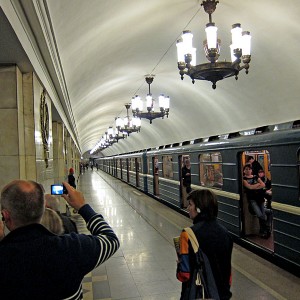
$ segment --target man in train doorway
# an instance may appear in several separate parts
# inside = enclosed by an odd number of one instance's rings
[[[186,191],[188,194],[192,191],[191,186],[191,168],[190,159],[185,159],[184,165],[182,169],[182,177],[183,185],[186,189]]]
[[[254,175],[258,176],[258,171],[262,169],[263,169],[263,168],[260,163],[256,160],[255,160],[253,156],[248,156],[247,161],[246,165],[247,164],[250,164],[252,168],[252,175]]]

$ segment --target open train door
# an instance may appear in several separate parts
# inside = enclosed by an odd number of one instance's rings
[[[253,243],[274,252],[273,224],[272,197],[271,177],[270,160],[270,156],[268,150],[252,150],[250,151],[245,151],[240,154],[241,177],[241,221],[242,235],[248,240]],[[258,215],[253,208],[249,200],[249,191],[245,186],[245,181],[251,184],[255,182],[259,177],[265,184],[265,188],[260,190],[259,192],[264,194],[261,201],[257,205],[264,214],[266,223],[262,222],[262,217],[259,221]],[[270,233],[268,236],[262,234],[262,223],[266,225],[269,229]],[[252,175],[255,179],[250,179]],[[270,183],[267,184],[267,179]]]
[[[153,172],[153,181],[154,179],[153,186],[153,191],[155,196],[159,196],[159,160],[158,156],[156,156],[152,158]]]
[[[187,187],[185,183],[184,182],[184,170],[183,172],[187,159],[188,161],[190,160],[190,156],[188,155],[180,155],[179,158],[179,163],[178,165],[180,169],[179,171],[180,185],[180,190],[181,204],[181,208],[187,208],[188,204],[187,196],[190,191],[189,188],[191,187]]]
[[[140,187],[140,177],[138,176],[140,176],[139,172],[140,174],[141,160],[140,158],[135,158],[135,163],[136,179],[136,187]]]

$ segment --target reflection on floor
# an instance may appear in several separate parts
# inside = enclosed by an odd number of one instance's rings
[[[97,211],[101,213],[113,228],[120,239],[121,247],[113,257],[86,276],[83,281],[84,295],[85,300],[129,299],[134,300],[178,300],[180,296],[181,285],[177,280],[175,275],[176,267],[176,255],[173,245],[172,237],[179,235],[181,229],[191,224],[190,220],[142,193],[115,179],[99,171],[93,171],[89,170],[80,176],[78,188],[84,193],[86,201]],[[299,293],[300,279],[274,266],[235,244],[233,252],[232,264],[233,268],[232,300],[245,299],[262,299],[266,300],[277,299],[298,299]],[[72,215],[76,220],[80,232],[87,233],[84,221],[79,215]]]

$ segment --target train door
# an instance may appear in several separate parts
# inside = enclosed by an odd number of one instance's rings
[[[124,160],[120,159],[120,177],[122,181],[123,179],[123,161]]]
[[[115,164],[116,162],[116,166],[115,177],[118,178],[119,166],[120,166],[119,161],[119,159],[116,159]]]
[[[181,155],[183,156],[179,156],[179,164],[178,164],[180,169],[179,171],[180,185],[181,205],[182,208],[187,208],[188,204],[187,197],[188,194],[191,190],[191,173],[190,160],[190,156],[188,155]]]
[[[141,164],[141,158],[135,158],[135,162],[136,178],[136,187],[139,187],[140,186],[139,179],[140,181],[139,176],[139,175]]]
[[[126,179],[129,184],[130,180],[130,173],[129,175],[130,167],[130,163],[128,157],[126,160]]]
[[[154,185],[153,189],[154,193],[155,196],[159,196],[159,160],[158,156],[156,156],[152,158],[153,172],[153,176],[154,180],[153,185]]]
[[[253,150],[251,151],[245,151],[241,153],[240,157],[242,189],[241,196],[241,212],[242,232],[245,238],[254,243],[269,250],[274,251],[273,222],[272,199],[271,173],[270,164],[271,160],[269,152],[266,150]]]

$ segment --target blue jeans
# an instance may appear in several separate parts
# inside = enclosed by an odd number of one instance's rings
[[[272,215],[271,209],[266,209],[264,205],[264,203],[259,204],[254,200],[250,200],[250,203],[256,215],[260,220],[260,224],[265,224],[269,229],[271,226],[271,213]]]
[[[250,203],[255,213],[258,218],[264,220],[264,221],[266,220],[266,216],[265,211],[264,203],[259,204],[254,200],[250,200]]]

